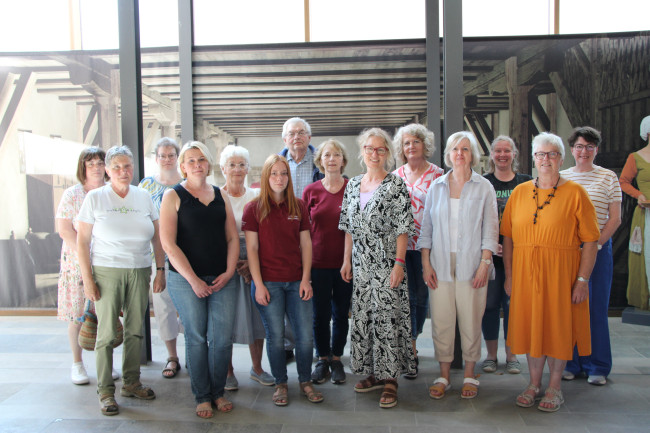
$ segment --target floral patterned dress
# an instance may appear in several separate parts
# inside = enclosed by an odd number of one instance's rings
[[[402,179],[389,173],[375,191],[363,210],[360,206],[360,189],[361,175],[350,180],[344,193],[339,228],[352,236],[353,242],[352,258],[353,276],[351,347],[351,371],[356,374],[373,375],[379,380],[396,378],[403,374],[415,371],[415,360],[411,342],[411,327],[409,301],[406,277],[397,288],[390,288],[390,274],[395,262],[397,237],[405,233],[411,237],[415,233],[410,201],[407,189]]]
[[[59,320],[72,321],[83,315],[85,299],[81,272],[78,261],[77,255],[64,241],[62,245],[60,264],[60,274],[58,284],[58,312],[57,317]],[[87,193],[81,184],[77,184],[64,191],[62,198],[57,209],[56,218],[72,220],[73,227],[76,231],[78,227],[77,217],[85,197]]]

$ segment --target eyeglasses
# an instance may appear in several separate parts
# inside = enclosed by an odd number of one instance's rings
[[[287,132],[286,136],[290,138],[296,137],[297,136],[304,137],[308,135],[307,131],[303,130],[299,130],[301,131],[293,131]]]
[[[597,147],[596,145],[589,144],[587,145],[577,144],[573,146],[575,150],[579,151],[586,150],[589,152],[593,152]]]
[[[237,169],[243,170],[247,168],[247,164],[245,163],[236,163],[238,164],[233,163],[229,163],[228,165],[227,163],[227,167],[232,170]]]
[[[158,155],[158,158],[162,160],[172,160],[177,158],[177,154],[175,153],[171,154],[162,154]]]
[[[387,148],[383,147],[375,148],[371,146],[364,146],[364,151],[366,155],[371,155],[375,152],[380,156],[384,156],[387,152]]]
[[[552,152],[536,152],[534,155],[535,159],[539,160],[543,160],[548,156],[549,159],[557,159],[560,155],[560,153],[555,151],[550,151]]]

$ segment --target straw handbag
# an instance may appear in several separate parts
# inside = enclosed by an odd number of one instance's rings
[[[98,321],[96,315],[91,309],[91,301],[86,301],[84,315],[80,318],[76,320],[83,322],[79,333],[78,340],[79,345],[84,349],[90,351],[94,351],[97,334],[97,325]],[[117,334],[113,344],[114,349],[123,343],[123,327],[120,319],[118,317],[117,328]]]

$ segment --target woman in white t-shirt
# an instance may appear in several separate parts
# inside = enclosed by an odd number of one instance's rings
[[[241,146],[229,145],[222,150],[220,157],[220,166],[227,183],[222,188],[227,194],[232,207],[239,236],[240,246],[240,253],[237,265],[238,282],[236,316],[233,332],[233,343],[248,344],[252,362],[249,377],[262,385],[271,386],[275,383],[273,376],[263,370],[261,363],[265,334],[265,330],[258,310],[253,304],[250,292],[251,275],[248,265],[245,237],[241,227],[243,211],[246,204],[259,195],[261,189],[246,187],[246,179],[249,169],[249,153],[247,149]],[[238,390],[238,382],[235,376],[231,358],[225,390]]]
[[[153,287],[155,293],[165,289],[164,256],[158,233],[158,213],[147,191],[131,185],[133,177],[133,155],[127,146],[114,146],[107,151],[105,165],[111,183],[88,193],[78,216],[79,226],[77,240],[77,249],[86,298],[94,302],[98,319],[97,338],[95,347],[98,379],[98,392],[101,410],[104,415],[115,415],[120,412],[114,397],[115,387],[111,374],[112,366],[113,341],[116,337],[116,328],[120,312],[124,315],[123,377],[122,396],[148,400],[155,398],[154,391],[140,383],[140,351],[142,339],[142,325],[148,302],[148,292],[151,273],[151,244],[153,244],[156,263],[156,274]]]

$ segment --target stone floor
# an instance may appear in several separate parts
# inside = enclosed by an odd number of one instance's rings
[[[650,407],[650,329],[637,325],[622,324],[620,318],[610,318],[614,360],[614,368],[605,387],[590,386],[584,379],[563,383],[566,403],[556,414],[542,413],[534,408],[524,409],[515,406],[514,398],[528,384],[524,357],[520,357],[525,372],[519,375],[502,374],[503,364],[497,373],[481,375],[481,390],[476,400],[462,400],[458,394],[463,375],[457,371],[452,374],[453,387],[446,398],[435,402],[428,397],[427,388],[439,370],[434,360],[429,322],[425,326],[426,332],[418,339],[421,373],[415,381],[399,380],[399,405],[387,411],[378,407],[379,391],[357,395],[352,388],[359,377],[350,375],[344,385],[325,384],[320,386],[326,400],[316,406],[299,395],[294,363],[289,366],[290,404],[284,408],[275,407],[271,401],[273,387],[264,387],[248,379],[250,361],[247,346],[236,345],[234,349],[234,365],[241,389],[227,394],[236,407],[230,414],[217,414],[211,421],[196,418],[187,372],[184,368],[175,379],[164,379],[160,374],[165,356],[164,344],[153,334],[153,362],[142,367],[142,381],[155,389],[157,399],[145,402],[117,396],[122,413],[112,418],[101,416],[95,391],[96,381],[93,352],[83,354],[92,382],[86,386],[75,386],[69,382],[70,356],[67,349],[66,324],[51,317],[5,317],[0,317],[0,432],[249,432],[314,433],[340,431],[396,433],[443,432],[630,432],[649,431],[648,411]],[[179,353],[183,353],[183,338],[179,337]],[[503,346],[498,355],[504,360]],[[118,361],[121,353],[118,348],[115,357]],[[268,370],[268,362],[264,358],[264,366]],[[348,363],[347,352],[343,363]]]

